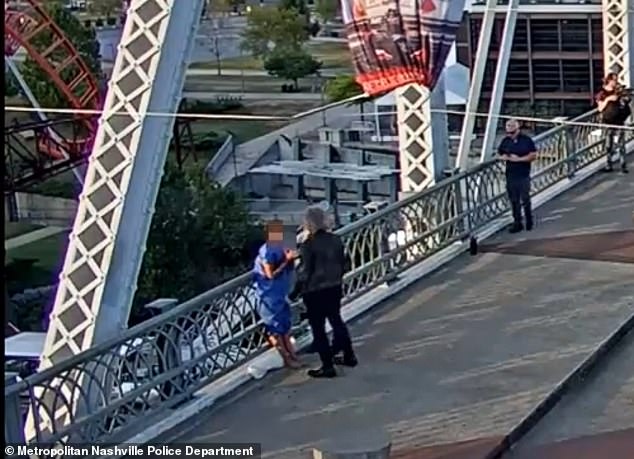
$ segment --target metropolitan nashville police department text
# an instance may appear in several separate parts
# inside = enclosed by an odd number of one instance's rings
[[[21,445],[18,448],[18,455],[29,456],[54,457],[85,456],[135,456],[154,455],[163,456],[182,455],[198,457],[256,457],[257,451],[253,446],[243,447],[225,447],[221,446],[213,447],[204,447],[187,445],[175,447],[164,445],[153,446],[149,445],[107,446],[99,445],[95,445],[88,447],[77,447],[70,445],[66,445],[62,447],[44,448],[35,446]]]

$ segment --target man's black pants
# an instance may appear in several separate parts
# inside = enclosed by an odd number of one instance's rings
[[[344,358],[353,356],[352,344],[348,330],[341,316],[342,286],[337,286],[316,291],[304,293],[303,299],[307,309],[308,320],[312,331],[314,343],[321,360],[323,368],[331,368],[334,366],[333,359],[333,353],[331,349],[325,327],[327,319],[333,330],[333,342],[344,354]]]
[[[532,226],[533,220],[530,193],[531,182],[529,177],[523,178],[525,177],[507,177],[507,191],[509,200],[511,204],[511,208],[514,222],[514,225],[518,226],[522,225],[522,209],[523,207],[525,220],[527,226]]]
[[[604,131],[605,139],[604,138],[607,161],[607,167],[612,168],[614,154],[617,153],[619,158],[620,167],[626,167],[626,160],[624,140],[624,129],[608,128]]]

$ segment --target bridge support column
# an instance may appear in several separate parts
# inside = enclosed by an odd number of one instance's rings
[[[616,72],[619,76],[621,83],[630,88],[634,87],[634,0],[602,0],[603,20],[604,65],[605,73]]]
[[[41,369],[48,368],[105,340],[114,337],[126,327],[166,158],[175,117],[171,116],[156,116],[151,113],[175,113],[179,106],[187,65],[193,46],[204,0],[191,0],[184,9],[180,0],[131,0],[87,171],[52,313],[41,362]],[[87,403],[86,395],[80,395],[81,382],[71,381],[59,388],[67,400],[73,400],[73,407],[58,401],[44,401],[50,411],[41,410],[35,418],[41,432],[53,424],[68,424],[71,418],[69,410],[77,410],[78,404]],[[34,415],[31,411],[27,427],[32,431]]]
[[[425,190],[444,178],[444,172],[448,166],[448,130],[444,89],[444,82],[442,77],[432,92],[418,84],[406,85],[396,90],[397,116],[399,139],[401,197]],[[421,215],[413,213],[405,216],[406,243],[414,240],[417,236],[426,232],[434,223]],[[420,252],[420,246],[416,246],[408,251],[408,257],[417,257]],[[429,246],[434,243],[429,240]],[[413,208],[410,212],[417,212]]]
[[[400,176],[401,192],[405,194],[421,191],[433,185],[443,177],[443,171],[448,167],[448,131],[446,114],[438,112],[445,109],[444,81],[440,80],[435,89],[431,92],[420,84],[410,84],[396,89],[397,118],[399,142]]]

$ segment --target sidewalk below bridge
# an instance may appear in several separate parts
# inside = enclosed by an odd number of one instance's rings
[[[466,253],[380,305],[350,325],[360,363],[355,369],[341,369],[339,377],[332,380],[309,380],[303,371],[281,370],[247,386],[172,432],[169,436],[180,442],[261,442],[264,458],[289,459],[308,457],[305,451],[329,438],[344,435],[361,438],[381,428],[389,433],[396,458],[463,457],[448,455],[456,443],[470,459],[478,459],[477,449],[492,445],[507,433],[606,337],[634,311],[634,175],[597,175],[537,210],[538,225],[532,232],[513,235],[502,233],[482,242],[480,254],[471,257]],[[634,426],[614,425],[614,431],[619,430]],[[315,356],[306,360],[317,366]]]

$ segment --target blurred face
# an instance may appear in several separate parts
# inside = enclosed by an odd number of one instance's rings
[[[279,243],[283,241],[283,232],[281,228],[276,227],[274,228],[269,228],[268,234],[267,237],[268,242],[275,243]]]
[[[612,78],[606,81],[605,85],[604,85],[606,89],[610,90],[614,90],[616,88],[617,84],[617,83],[616,79]]]

